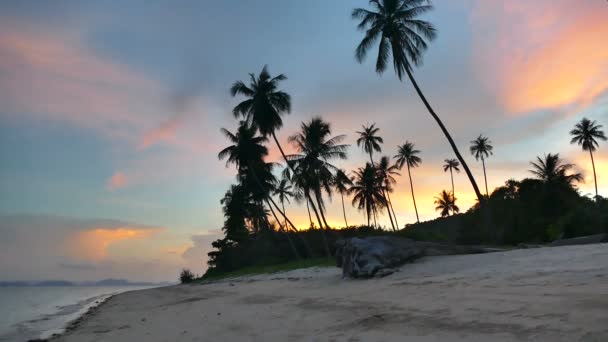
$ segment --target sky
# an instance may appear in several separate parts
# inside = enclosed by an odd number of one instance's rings
[[[373,57],[359,65],[353,53],[362,35],[349,15],[353,7],[367,7],[367,0],[155,1],[0,1],[0,280],[68,279],[89,280],[111,277],[150,281],[175,280],[182,266],[203,274],[211,241],[220,237],[223,219],[219,201],[235,177],[235,171],[217,159],[217,153],[228,144],[220,132],[221,126],[232,131],[238,126],[230,111],[242,99],[230,97],[229,86],[268,65],[270,73],[288,75],[280,87],[292,95],[292,110],[277,135],[289,152],[287,137],[295,133],[301,123],[319,115],[332,124],[332,135],[347,134],[349,159],[334,164],[351,172],[369,159],[355,144],[357,129],[375,122],[384,140],[382,155],[394,156],[397,145],[409,139],[421,151],[422,165],[411,172],[421,220],[436,218],[432,199],[442,190],[451,188],[449,174],[442,172],[443,159],[455,157],[447,142],[408,82],[399,82],[391,69],[383,75],[375,74]],[[480,164],[467,152],[471,141],[481,133],[491,138],[495,153],[486,162],[489,191],[511,178],[529,177],[530,161],[547,153],[557,153],[586,175],[580,190],[584,195],[594,192],[590,156],[569,142],[569,129],[584,116],[608,127],[608,3],[602,0],[434,0],[435,10],[423,18],[434,23],[439,32],[414,74],[424,93],[448,128],[482,188],[483,172]],[[416,221],[406,173],[399,179],[392,199],[400,226]],[[600,195],[608,196],[608,145],[604,143],[595,155]],[[455,193],[462,211],[474,204],[474,193],[463,171],[455,176]],[[300,228],[308,226],[305,206],[287,205],[287,213]],[[329,224],[342,225],[341,201],[335,195],[328,207]],[[364,223],[364,216],[347,202],[347,213],[350,224]],[[269,143],[270,159],[281,163],[277,148]],[[380,223],[390,225],[385,214]]]

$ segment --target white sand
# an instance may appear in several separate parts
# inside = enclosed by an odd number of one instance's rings
[[[484,341],[608,341],[608,244],[532,249],[481,255],[430,257],[402,267],[400,272],[382,279],[360,280],[342,280],[338,268],[311,268],[284,273],[243,278],[215,284],[178,286],[130,292],[113,297],[87,318],[75,329],[60,337],[59,341]]]

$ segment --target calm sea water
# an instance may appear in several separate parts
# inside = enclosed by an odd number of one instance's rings
[[[32,339],[49,337],[54,333],[61,332],[67,323],[85,312],[91,307],[99,303],[111,295],[123,292],[150,287],[129,286],[125,287],[70,286],[72,287],[0,287],[0,341],[25,341]]]

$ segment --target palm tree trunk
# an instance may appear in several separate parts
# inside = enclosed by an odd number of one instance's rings
[[[318,224],[320,229],[323,229],[324,226],[323,225],[321,219],[317,210],[315,206],[313,206],[313,212],[314,212],[317,219]],[[309,201],[310,201],[311,206],[313,205],[312,200],[312,196],[310,196],[308,200]]]
[[[323,241],[327,256],[329,259],[331,256],[331,252],[330,252],[328,243],[327,238],[325,232],[326,229],[329,229],[329,226],[325,220],[325,218],[323,215],[322,207],[318,197],[316,193],[315,194],[315,195],[320,212],[321,216],[323,219],[326,228],[324,230],[323,226],[319,226],[321,227],[320,229]]]
[[[452,193],[455,197],[455,191],[453,177],[453,172],[451,166],[450,169],[451,179],[452,189]]]
[[[322,219],[325,225],[326,229],[330,229],[330,227],[326,220],[325,216],[324,215],[323,207],[321,203],[319,193],[318,195],[315,191],[315,196],[317,203],[317,204],[319,207],[319,211]]]
[[[429,112],[435,120],[440,127],[447,139],[458,159],[462,165],[473,187],[480,204],[484,203],[484,198],[481,193],[473,176],[468,166],[463,158],[460,153],[456,145],[451,136],[442,122],[435,112],[433,110],[420,89],[409,68],[406,68],[406,71],[410,80],[414,86],[417,93],[423,102]]]
[[[273,209],[268,200],[267,199],[266,203],[270,209],[277,223],[286,236],[289,244],[297,260],[298,260],[302,259],[296,247],[291,238],[290,233],[290,232],[281,225],[280,221],[276,215],[275,211]],[[285,220],[285,227],[287,226],[287,222]],[[283,207],[283,212],[284,210],[284,205]]]
[[[481,160],[482,158],[482,163],[484,174],[485,187],[486,191],[486,196],[488,196],[488,192],[487,179],[486,174],[485,161],[482,155]]]
[[[308,203],[308,199],[306,199],[306,203],[308,215],[309,216],[310,228],[314,227],[313,226],[313,223],[310,211],[310,208]]]
[[[419,217],[416,204],[413,187],[413,184],[410,169],[409,163],[408,165],[408,173],[410,184],[413,201],[414,206],[417,219],[417,223],[419,223]]]
[[[389,203],[387,197],[387,191],[383,189],[383,193],[385,198],[385,203],[389,218],[393,231],[396,231],[395,225],[393,221],[391,212]]]
[[[282,199],[281,202],[282,208],[284,213],[286,214],[285,205],[284,207],[284,202]],[[287,226],[287,223],[285,219],[285,226]]]
[[[378,227],[377,222],[377,218],[376,211],[374,208],[373,212],[374,224],[377,229]]]
[[[348,228],[347,217],[346,217],[344,201],[343,194],[341,193],[340,192],[341,196],[343,211],[343,213],[345,221],[345,228]]]
[[[366,211],[367,221],[367,226],[370,227],[370,212],[368,211]]]
[[[392,202],[390,196],[390,194],[387,190],[387,198],[390,205],[391,213],[392,211],[393,219],[394,219],[396,228],[399,229],[399,225],[398,224],[397,219]]]
[[[283,150],[278,140],[274,131],[273,129],[272,134],[273,138],[276,144],[279,149],[281,154],[285,160],[286,164],[291,170],[294,174],[296,173],[294,169],[287,159],[286,155]],[[309,193],[305,193],[305,195],[309,198],[311,207],[312,207],[316,213],[316,209],[314,204],[310,198],[310,194]]]
[[[597,181],[596,172],[595,168],[593,155],[591,150],[589,150],[592,163],[593,172],[594,176],[595,189],[596,195],[596,199],[597,201],[599,194],[598,196],[598,192]]]
[[[372,155],[373,153],[371,150],[369,153],[370,157],[371,165],[374,166],[374,163]]]

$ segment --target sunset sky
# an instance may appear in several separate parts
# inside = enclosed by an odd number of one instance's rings
[[[332,124],[333,135],[346,134],[350,159],[335,164],[351,172],[369,159],[354,143],[362,124],[376,123],[384,140],[383,154],[394,156],[398,144],[410,139],[422,152],[423,166],[413,170],[414,189],[422,220],[436,218],[432,197],[451,186],[449,174],[442,171],[443,159],[454,158],[449,145],[408,82],[399,83],[392,70],[379,77],[374,70],[373,57],[362,65],[355,62],[354,49],[362,36],[349,16],[353,7],[367,7],[367,0],[153,1],[10,1],[0,3],[0,280],[56,278],[86,280],[113,277],[155,281],[174,280],[182,266],[202,274],[211,242],[219,237],[223,219],[219,200],[235,178],[235,171],[217,159],[217,152],[227,145],[219,127],[235,130],[237,123],[230,111],[239,101],[228,94],[232,83],[260,70],[267,63],[271,74],[285,73],[288,77],[281,87],[292,95],[292,110],[278,136],[287,147],[286,137],[295,133],[301,122],[319,115]],[[608,129],[608,3],[603,0],[435,0],[436,10],[424,18],[434,22],[439,32],[415,75],[431,104],[447,126],[482,187],[482,166],[468,152],[469,142],[482,133],[492,140],[495,154],[486,162],[490,191],[508,179],[528,177],[529,162],[537,156],[556,152],[583,171],[586,183],[579,185],[582,195],[594,192],[590,156],[569,143],[569,129],[585,115]],[[407,178],[400,178],[392,198],[400,226],[415,220]],[[595,156],[600,195],[608,196],[608,144],[603,143]],[[459,206],[464,210],[474,203],[474,194],[463,171],[455,176],[455,190]],[[288,205],[287,213],[301,228],[307,225],[306,208]],[[328,223],[343,224],[339,196],[328,207]],[[346,209],[350,224],[364,223],[364,216],[349,204]],[[282,162],[273,144],[269,144],[272,160]],[[388,216],[382,216],[382,224],[388,225]]]

